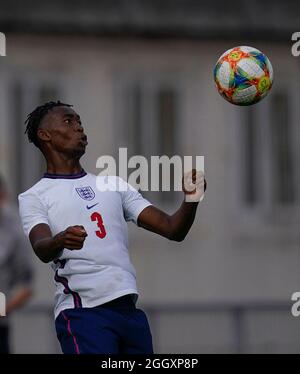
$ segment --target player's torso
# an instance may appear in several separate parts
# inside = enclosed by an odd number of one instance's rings
[[[99,266],[106,265],[117,265],[127,260],[127,225],[123,213],[121,194],[116,191],[100,191],[97,189],[96,176],[89,174],[84,177],[72,180],[56,179],[47,182],[47,187],[40,197],[47,208],[49,221],[53,236],[70,226],[79,225],[83,225],[88,235],[81,250],[64,250],[61,258],[82,260],[88,265],[92,263]]]

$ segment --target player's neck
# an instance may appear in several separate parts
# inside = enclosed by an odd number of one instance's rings
[[[80,160],[68,160],[62,164],[56,164],[51,162],[47,162],[47,174],[58,174],[68,175],[77,174],[81,172],[83,168],[82,167],[79,161]]]

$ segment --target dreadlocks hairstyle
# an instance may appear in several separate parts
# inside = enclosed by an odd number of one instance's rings
[[[37,131],[42,120],[47,113],[55,107],[64,106],[71,107],[74,105],[63,103],[58,100],[57,102],[52,101],[48,102],[43,105],[37,107],[34,111],[29,114],[28,114],[27,118],[25,122],[26,127],[25,134],[27,134],[29,142],[33,143],[36,147],[40,148],[40,143],[37,135]]]

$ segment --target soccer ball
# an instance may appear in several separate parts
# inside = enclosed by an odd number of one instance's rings
[[[271,89],[273,81],[273,68],[268,58],[261,52],[254,48],[246,46],[240,46],[228,50],[219,58],[214,69],[214,77],[217,89],[221,96],[231,103],[238,105],[250,105],[256,103],[264,98]]]

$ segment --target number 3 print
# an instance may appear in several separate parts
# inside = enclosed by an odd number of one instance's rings
[[[106,235],[106,231],[103,222],[102,216],[98,212],[94,212],[91,216],[91,220],[97,222],[97,227],[98,225],[99,230],[95,231],[96,235],[100,238],[103,239]]]

